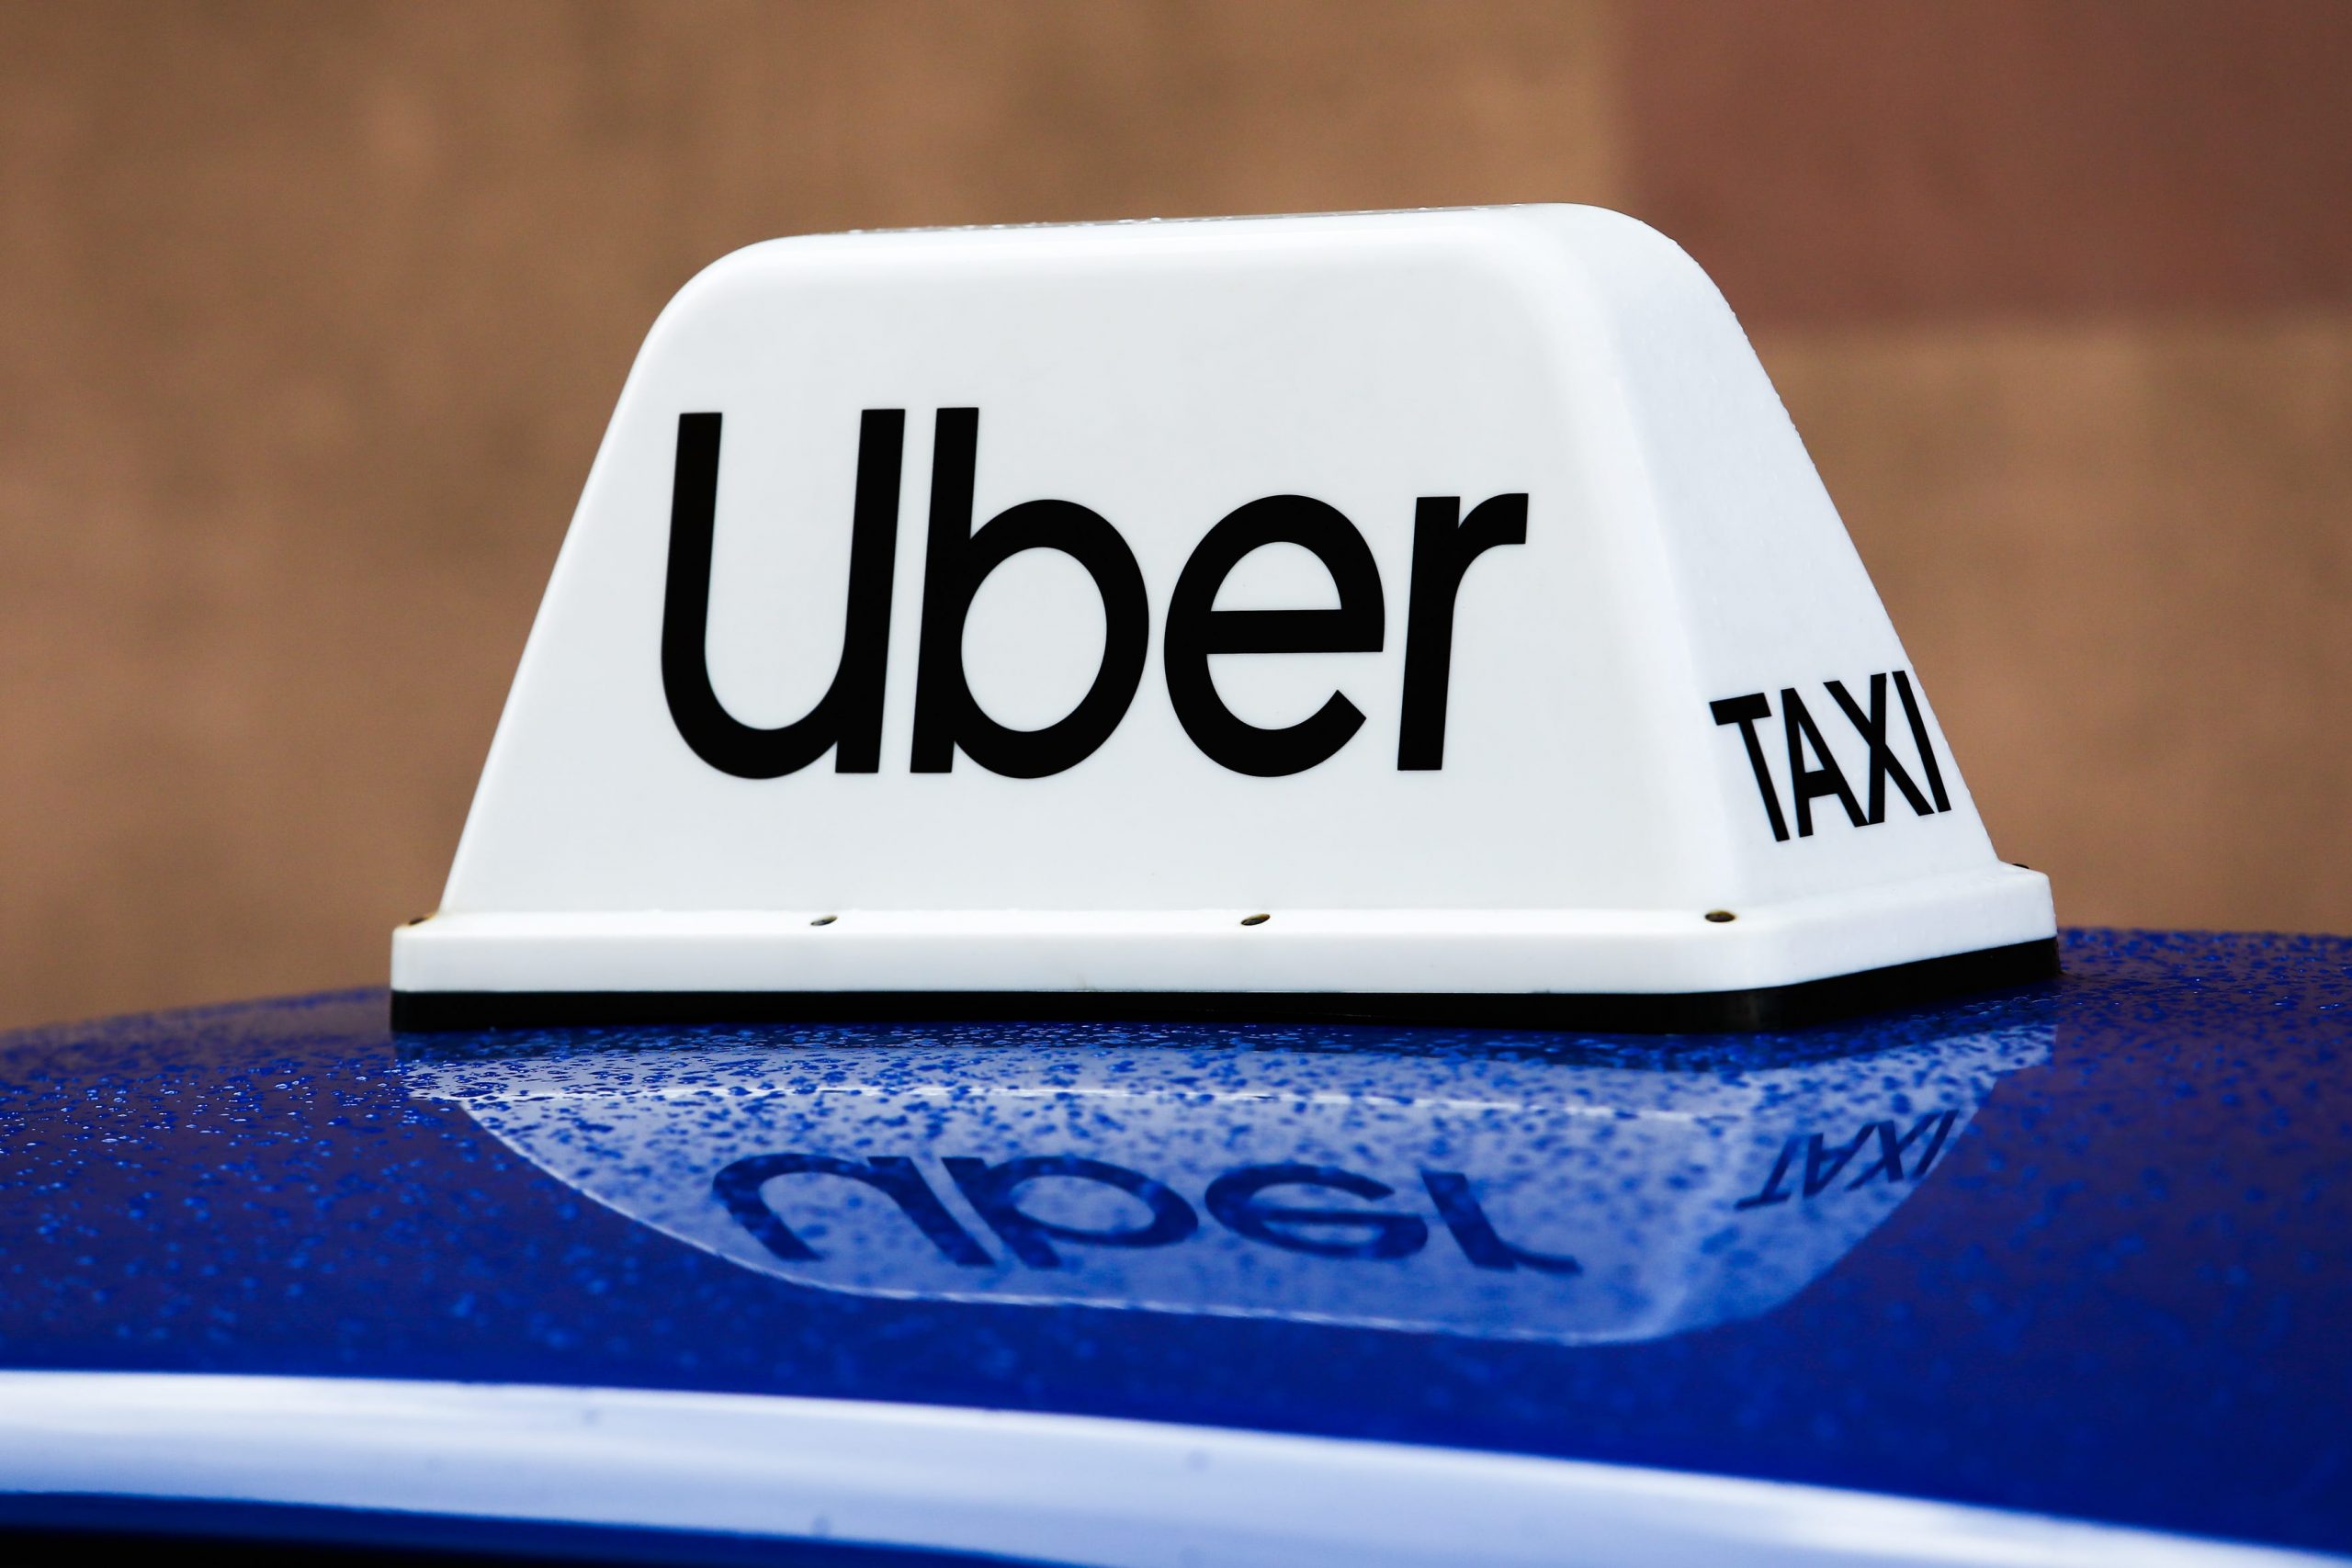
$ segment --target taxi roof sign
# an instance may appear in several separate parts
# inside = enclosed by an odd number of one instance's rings
[[[648,335],[591,472],[499,727],[439,912],[394,934],[394,1020],[407,1027],[702,1017],[971,1013],[1410,1018],[1625,1028],[1754,1027],[2052,973],[2055,926],[2046,878],[1996,859],[1918,682],[1799,439],[1732,313],[1695,263],[1644,224],[1595,208],[1550,207],[802,237],[739,251],[688,283]]]

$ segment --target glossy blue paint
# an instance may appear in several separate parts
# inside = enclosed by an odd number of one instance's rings
[[[2345,939],[2075,932],[2058,985],[1905,1017],[1780,1036],[1641,1039],[1355,1029],[972,1025],[594,1031],[395,1041],[376,992],[41,1031],[0,1041],[0,1366],[405,1376],[776,1392],[1125,1416],[1572,1456],[1886,1491],[2265,1541],[2352,1551],[2352,953]],[[890,1166],[938,1202],[927,1232],[876,1190],[790,1155]]]

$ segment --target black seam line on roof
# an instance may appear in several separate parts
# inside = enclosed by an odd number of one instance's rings
[[[983,1020],[1361,1023],[1641,1033],[1741,1032],[1792,1029],[2047,981],[2060,974],[2058,941],[2052,937],[1776,987],[1685,993],[1413,993],[1091,991],[392,991],[391,1026],[404,1032],[673,1023]]]

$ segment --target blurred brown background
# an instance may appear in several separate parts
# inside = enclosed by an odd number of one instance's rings
[[[2052,871],[2069,921],[2352,929],[2352,747],[2340,716],[2352,652],[2352,5],[2162,0],[1598,0],[1546,4],[1274,0],[989,3],[0,4],[0,1023],[381,979],[388,928],[434,904],[505,687],[577,491],[642,330],[701,264],[757,238],[852,227],[1542,200],[1599,201],[1655,221],[1707,265],[1749,326],[1896,617],[2004,853]]]

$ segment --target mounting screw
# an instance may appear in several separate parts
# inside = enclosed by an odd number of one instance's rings
[[[835,923],[839,917],[832,914],[828,914],[813,919],[809,923],[815,927],[822,927]]]
[[[1267,922],[1271,918],[1269,914],[1263,913],[1258,913],[1243,918],[1239,923],[1245,927],[1254,927]]]
[[[1715,909],[1705,912],[1704,919],[1711,923],[1730,923],[1737,918],[1734,912],[1726,909]]]

